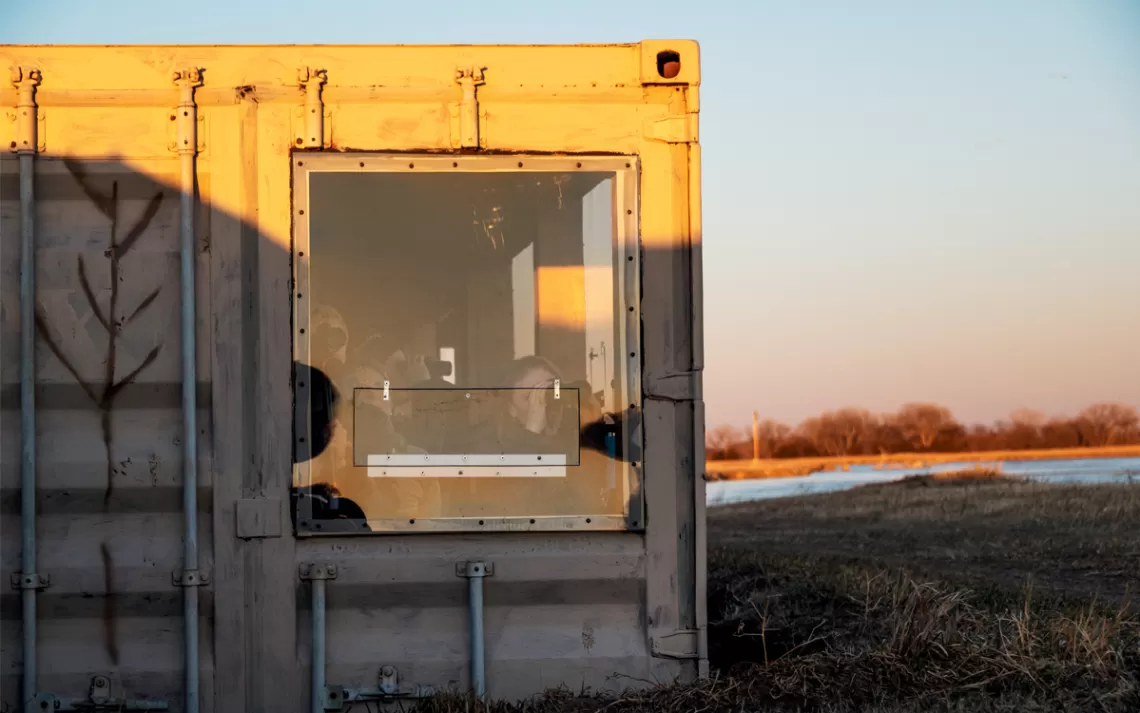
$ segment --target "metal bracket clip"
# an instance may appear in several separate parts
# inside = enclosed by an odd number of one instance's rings
[[[50,576],[34,573],[13,573],[10,579],[12,587],[19,590],[42,590],[50,587]]]
[[[493,576],[494,572],[494,567],[493,563],[480,561],[472,561],[470,562],[462,562],[456,563],[456,576],[464,578],[481,578]]]
[[[304,67],[298,71],[298,81],[305,94],[305,104],[300,110],[302,120],[298,122],[294,129],[296,145],[304,148],[321,149],[329,145],[326,129],[326,119],[331,118],[326,111],[323,103],[322,88],[327,82],[327,70]]]
[[[43,117],[38,108],[35,96],[38,87],[43,79],[40,69],[18,66],[11,68],[10,81],[17,93],[17,106],[15,114],[9,114],[10,119],[16,123],[16,134],[8,145],[11,151],[21,154],[33,154],[45,150],[43,139]]]
[[[105,676],[94,676],[91,683],[87,699],[58,697],[50,694],[38,694],[35,698],[38,709],[43,711],[169,711],[169,704],[163,701],[117,699],[111,696],[111,681]]]
[[[202,70],[197,67],[189,67],[172,72],[172,79],[179,92],[179,103],[171,115],[176,138],[168,148],[180,154],[199,154],[204,148],[200,128],[201,116],[198,110],[195,98],[195,90],[204,84]]]
[[[304,563],[299,566],[299,578],[304,581],[327,580],[333,580],[337,578],[338,574],[338,568],[336,564],[313,563]]]
[[[485,68],[474,67],[466,69],[457,69],[456,74],[456,81],[462,89],[462,96],[460,102],[450,105],[452,130],[452,148],[480,149],[486,146],[485,134],[486,112],[480,108],[477,96],[477,87],[485,83],[484,73]]]
[[[172,581],[175,586],[186,587],[194,587],[205,586],[210,583],[210,574],[204,570],[185,570],[183,571],[177,571],[172,574]]]

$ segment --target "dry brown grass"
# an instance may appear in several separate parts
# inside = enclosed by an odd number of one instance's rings
[[[897,481],[882,484],[887,485],[907,487],[930,487],[951,482],[960,483],[978,481],[986,481],[997,478],[1005,478],[1023,483],[1023,478],[1007,475],[998,469],[982,466],[976,466],[972,468],[959,470],[907,476]]]
[[[737,713],[741,711],[793,711],[905,713],[928,712],[1095,711],[1099,713],[1140,710],[1140,622],[1132,611],[1129,593],[1136,590],[1140,549],[1140,486],[1051,486],[991,477],[929,481],[923,486],[878,485],[832,494],[783,499],[715,509],[710,515],[710,657],[716,673],[711,680],[688,685],[664,685],[615,697],[558,691],[518,704],[476,704],[462,697],[443,697],[420,705],[428,713],[583,713],[590,711],[621,713]]]

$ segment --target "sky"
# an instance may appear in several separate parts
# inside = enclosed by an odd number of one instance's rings
[[[1068,415],[1097,400],[1140,404],[1140,0],[801,0],[773,1],[581,0],[573,5],[514,0],[420,3],[197,0],[38,0],[5,7],[0,43],[531,43],[630,42],[652,38],[692,38],[701,42],[706,351],[705,391],[709,424],[744,425],[753,412],[792,423],[828,409],[854,405],[887,412],[910,400],[947,404],[965,422],[994,421],[1021,407]]]

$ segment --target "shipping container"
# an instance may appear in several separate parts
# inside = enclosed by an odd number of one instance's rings
[[[12,586],[2,597],[2,710],[323,711],[455,691],[515,700],[553,687],[617,689],[706,675],[698,46],[693,41],[657,40],[624,45],[538,46],[3,46],[0,52],[12,75],[0,90],[0,354],[2,358],[2,564]]]

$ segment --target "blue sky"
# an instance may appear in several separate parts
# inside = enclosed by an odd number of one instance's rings
[[[886,411],[907,400],[935,400],[969,420],[992,420],[1022,406],[1063,414],[1100,399],[1140,403],[1140,0],[1043,0],[702,2],[582,0],[574,5],[492,0],[477,3],[271,2],[128,0],[41,0],[11,3],[0,31],[2,43],[515,43],[625,42],[658,37],[692,37],[702,43],[702,126],[706,263],[707,393],[710,423],[744,424],[752,410],[789,421],[848,404]]]

